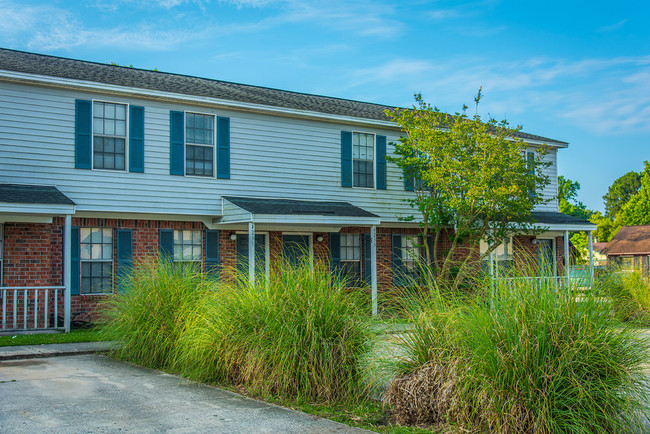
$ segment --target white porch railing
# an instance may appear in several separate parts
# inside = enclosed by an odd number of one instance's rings
[[[0,294],[2,306],[1,331],[57,329],[68,329],[65,325],[65,317],[59,322],[59,315],[64,314],[65,286],[46,286],[44,287],[0,287]]]

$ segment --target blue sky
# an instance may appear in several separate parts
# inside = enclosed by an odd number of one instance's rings
[[[570,148],[559,152],[559,173],[581,183],[580,199],[593,209],[603,209],[602,197],[613,180],[630,170],[641,171],[644,160],[650,160],[650,1],[470,1],[206,0],[156,0],[32,1],[0,0],[0,43],[2,47],[102,62],[114,62],[144,68],[400,106],[412,105],[414,92],[421,92],[427,101],[451,113],[470,103],[480,85],[485,95],[479,111],[521,126],[528,132],[570,142]]]

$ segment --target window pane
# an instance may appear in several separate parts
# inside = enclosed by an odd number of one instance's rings
[[[104,107],[104,114],[105,118],[110,118],[114,119],[115,117],[115,105],[113,104],[105,104]]]
[[[103,235],[101,230],[95,229],[91,229],[92,232],[91,239],[93,243],[101,243],[103,238],[102,234]]]
[[[116,105],[115,110],[115,117],[116,119],[124,121],[126,118],[126,106],[121,104],[120,105]]]

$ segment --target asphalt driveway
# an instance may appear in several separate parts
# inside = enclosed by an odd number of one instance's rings
[[[220,389],[184,380],[176,376],[127,364],[101,355],[78,355],[72,356],[0,361],[0,431],[5,432],[148,432],[272,433],[360,433],[364,431],[331,421],[251,399]]]

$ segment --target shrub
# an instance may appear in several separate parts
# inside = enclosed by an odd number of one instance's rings
[[[468,428],[494,432],[625,432],[641,427],[640,416],[647,409],[644,366],[647,359],[647,342],[633,329],[611,318],[611,302],[587,293],[579,298],[550,280],[542,281],[518,279],[481,283],[473,300],[450,301],[441,296],[418,313],[412,314],[413,329],[402,337],[399,346],[405,357],[392,365],[397,378],[389,388],[385,398],[400,423],[418,424],[457,423]]]
[[[258,277],[258,285],[249,284],[247,276],[240,276],[234,284],[222,284],[199,304],[190,315],[189,323],[181,337],[178,355],[179,365],[183,367],[182,373],[192,378],[204,381],[226,381],[244,385],[254,393],[303,398],[315,401],[347,400],[359,396],[362,374],[359,363],[369,344],[369,332],[367,314],[362,307],[363,296],[360,291],[346,289],[346,283],[336,277],[331,277],[327,269],[318,265],[312,270],[304,261],[300,266],[282,265],[272,272],[267,282],[263,276]]]
[[[120,283],[121,291],[109,297],[102,307],[103,315],[106,320],[103,329],[107,338],[121,343],[114,353],[119,357],[146,366],[159,369],[173,369],[177,343],[181,332],[185,328],[187,316],[211,291],[211,285],[194,267],[166,261],[156,262],[149,261],[142,263],[135,267],[132,274],[122,277]]]

